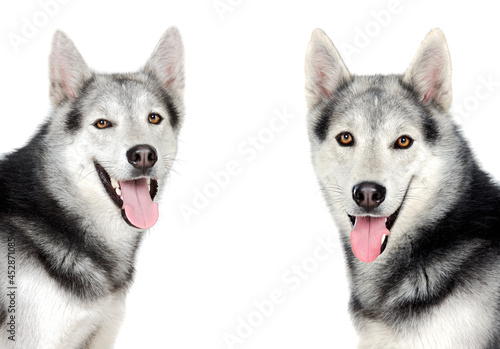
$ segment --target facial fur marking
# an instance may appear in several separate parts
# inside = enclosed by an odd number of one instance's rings
[[[116,73],[111,75],[113,81],[119,83],[117,84],[123,85],[127,83],[132,82],[136,83],[141,82],[138,80],[133,78],[132,76],[124,74]]]
[[[420,114],[422,115],[422,119],[423,131],[426,141],[430,143],[430,144],[434,144],[440,137],[438,125],[437,125],[435,120],[433,119],[429,110],[427,106],[423,105],[423,102],[419,101],[417,92],[410,86],[402,81],[402,79],[398,79],[400,84],[410,95],[415,104],[420,110]]]
[[[329,103],[322,111],[319,118],[317,120],[314,124],[314,132],[318,139],[323,142],[326,138],[328,133],[329,125],[332,115],[334,107],[333,107],[332,103]]]
[[[80,107],[77,100],[68,114],[67,114],[65,122],[66,129],[71,132],[74,132],[80,128],[82,121],[83,117],[81,113]],[[82,86],[78,93],[78,98],[82,99],[86,95],[89,88],[95,80],[95,76],[85,81]]]
[[[346,90],[350,83],[354,80],[354,76],[350,82],[344,82],[335,92],[331,98],[328,102],[322,109],[319,116],[314,120],[313,125],[314,129],[313,130],[315,135],[321,142],[325,141],[328,134],[330,124],[335,108],[337,105],[337,97],[345,90]]]
[[[66,127],[69,131],[73,132],[79,129],[80,125],[81,125],[82,115],[78,107],[74,106],[68,114],[66,118]]]
[[[436,122],[430,115],[426,114],[422,120],[424,135],[426,139],[429,143],[434,144],[439,138],[439,131]]]
[[[169,115],[170,123],[172,127],[172,128],[177,129],[180,123],[180,116],[178,111],[174,103],[173,102],[173,98],[166,92],[162,89],[160,90],[161,94],[161,97],[165,105]]]

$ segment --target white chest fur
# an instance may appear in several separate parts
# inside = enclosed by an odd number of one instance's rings
[[[84,301],[71,295],[47,275],[42,266],[29,263],[20,270],[17,278],[15,323],[15,341],[10,340],[6,335],[0,336],[0,348],[62,349],[76,349],[87,348],[91,349],[98,348],[102,349],[111,348],[123,318],[125,310],[125,294],[119,293],[92,301]]]

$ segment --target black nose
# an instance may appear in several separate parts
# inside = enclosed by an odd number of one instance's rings
[[[358,184],[353,187],[353,198],[357,205],[363,208],[368,212],[377,207],[384,201],[386,193],[386,188],[376,183],[372,182],[363,182]]]
[[[126,154],[129,163],[133,165],[135,168],[140,169],[144,172],[148,169],[153,167],[157,160],[157,154],[156,150],[152,146],[143,144],[141,145],[137,145],[129,149]]]

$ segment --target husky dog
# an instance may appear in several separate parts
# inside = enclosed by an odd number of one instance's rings
[[[26,146],[4,157],[0,163],[0,348],[45,349],[111,348],[123,319],[126,293],[132,282],[135,256],[145,230],[153,226],[158,218],[158,205],[154,201],[165,184],[177,150],[177,139],[184,112],[183,101],[184,79],[183,46],[177,28],[171,28],[166,31],[143,69],[135,73],[101,75],[90,70],[70,39],[61,31],[55,32],[50,59],[50,99],[53,109],[50,117]]]
[[[360,339],[359,348],[415,348],[500,349],[500,189],[476,162],[466,141],[449,113],[452,97],[450,60],[444,34],[435,28],[426,37],[404,75],[355,76],[350,74],[331,41],[322,30],[316,29],[312,35],[306,54],[306,98],[308,106],[308,129],[312,152],[312,160],[324,197],[339,231],[347,265],[351,293],[350,312]]]

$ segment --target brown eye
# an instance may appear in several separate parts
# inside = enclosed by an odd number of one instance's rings
[[[395,148],[400,149],[406,149],[410,147],[413,143],[413,140],[409,137],[405,135],[400,137],[399,137],[394,145]]]
[[[94,125],[94,126],[99,129],[104,129],[112,126],[112,125],[108,120],[102,119],[98,119]]]
[[[163,119],[159,114],[154,113],[150,113],[148,117],[148,119],[149,123],[154,124],[160,124]]]
[[[346,132],[339,134],[336,138],[338,143],[342,146],[352,146],[354,141],[353,137],[350,133]]]

